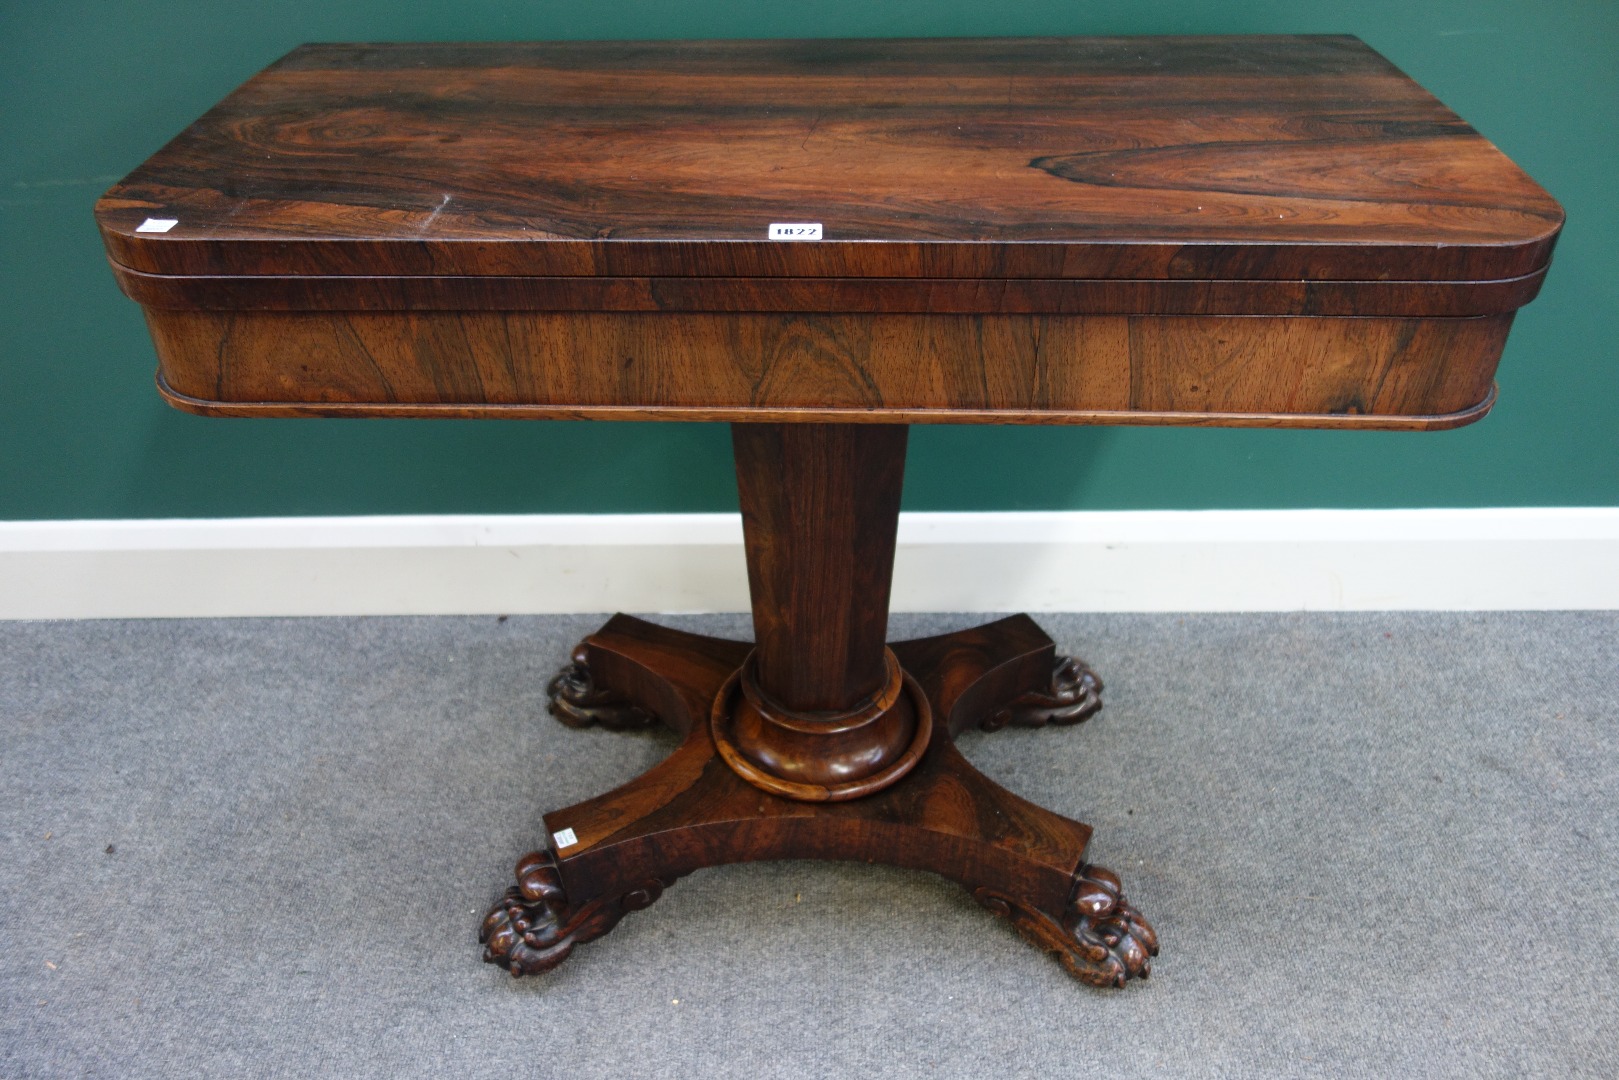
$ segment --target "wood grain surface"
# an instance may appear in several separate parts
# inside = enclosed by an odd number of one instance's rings
[[[249,313],[149,311],[169,400],[190,411],[218,415],[528,416],[722,420],[1081,423],[1204,423],[1267,426],[1452,427],[1483,415],[1512,315],[1456,319],[1109,316],[835,315],[453,312],[391,313]]]
[[[759,688],[785,708],[799,712],[845,712],[875,694],[884,682],[888,605],[904,473],[907,430],[903,425],[793,425],[742,423],[733,425],[732,437],[750,585]]]
[[[358,275],[651,276],[1428,281],[1520,278],[1544,267],[1563,216],[1557,204],[1483,137],[1358,39],[1338,36],[305,45],[246,83],[106,194],[96,210],[111,257],[135,271],[174,275]],[[765,231],[772,222],[821,222],[821,242],[769,242]],[[168,233],[136,233],[149,215],[179,221]]]
[[[1536,297],[1546,268],[1517,278],[1483,281],[1345,281],[887,278],[391,276],[191,276],[146,274],[112,263],[121,290],[144,306],[161,309],[229,311],[510,311],[965,313],[1392,316],[1466,317],[1511,312]]]
[[[1149,975],[1159,942],[1149,922],[1125,899],[1118,876],[1082,860],[1092,828],[1027,802],[978,772],[954,746],[953,735],[1046,692],[1057,660],[1051,640],[1024,615],[943,636],[893,644],[894,652],[938,717],[916,767],[893,785],[867,797],[841,802],[802,801],[766,793],[740,778],[718,754],[705,718],[718,689],[748,654],[749,645],[688,634],[618,614],[575,653],[584,681],[609,689],[608,696],[680,732],[683,741],[665,761],[613,791],[545,815],[545,845],[517,861],[516,884],[488,911],[480,936],[485,959],[521,976],[547,971],[564,962],[577,946],[607,933],[627,914],[646,909],[680,878],[702,867],[757,860],[838,858],[928,870],[964,884],[984,907],[1011,922],[1031,943],[1051,953],[1076,977],[1095,986],[1116,987]]]
[[[1484,415],[1512,313],[1537,295],[1563,215],[1555,202],[1483,138],[1360,41],[1344,37],[306,45],[256,76],[113,189],[97,210],[119,284],[148,310],[165,396],[179,407],[213,415],[508,416],[843,422],[1198,423],[1278,426],[1453,427]],[[766,227],[783,220],[820,222],[825,240],[776,243]],[[168,232],[137,233],[148,216],[175,219]]]

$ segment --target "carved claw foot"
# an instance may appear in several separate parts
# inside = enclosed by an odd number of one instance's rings
[[[1103,687],[1100,677],[1084,662],[1074,657],[1057,655],[1055,659],[1053,672],[1048,686],[1024,694],[980,722],[979,727],[986,732],[996,731],[1009,725],[1021,727],[1041,727],[1048,724],[1073,725],[1088,719],[1102,708],[1101,694]]]
[[[588,664],[585,646],[575,648],[570,663],[548,684],[549,712],[569,727],[584,728],[596,725],[615,731],[645,728],[657,723],[657,717],[613,692],[596,686]]]
[[[1062,959],[1066,968],[1079,978],[1094,985],[1122,987],[1127,979],[1149,977],[1152,959],[1159,951],[1156,933],[1142,915],[1125,899],[1118,876],[1105,868],[1088,864],[1080,868],[1075,891],[1065,914],[1064,924],[1080,948],[1078,952],[1082,962],[1070,954]]]
[[[483,923],[479,939],[485,946],[484,961],[505,967],[515,977],[541,973],[562,964],[576,945],[598,938],[612,929],[625,914],[646,908],[660,897],[668,882],[653,879],[622,895],[593,900],[573,909],[563,889],[554,856],[548,850],[530,853],[519,861],[516,872],[517,883],[491,908]]]
[[[1159,953],[1156,934],[1138,910],[1124,898],[1118,877],[1104,868],[1085,863],[1076,874],[1073,892],[1060,920],[989,887],[977,889],[973,896],[983,905],[1012,923],[1026,939],[1055,954],[1071,975],[1092,986],[1119,988],[1132,978],[1148,978],[1151,970],[1151,958]]]

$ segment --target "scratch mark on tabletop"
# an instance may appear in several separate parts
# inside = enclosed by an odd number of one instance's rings
[[[421,224],[418,228],[418,232],[426,232],[451,201],[452,197],[451,193],[445,193],[440,203],[428,216]]]
[[[818,111],[811,123],[810,127],[803,140],[800,147],[801,150],[806,149],[808,141],[814,134],[824,114]]]

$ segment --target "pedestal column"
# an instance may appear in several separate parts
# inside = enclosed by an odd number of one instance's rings
[[[717,698],[712,718],[715,739],[723,756],[744,779],[771,793],[812,801],[843,800],[869,794],[897,781],[912,767],[926,745],[931,716],[926,701],[884,645],[907,436],[904,425],[734,424],[732,430],[757,646]]]

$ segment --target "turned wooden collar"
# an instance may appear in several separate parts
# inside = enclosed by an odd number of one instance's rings
[[[855,708],[841,713],[796,713],[773,701],[757,682],[757,650],[751,651],[741,667],[728,678],[716,697],[710,716],[713,740],[721,756],[738,775],[760,789],[784,797],[813,802],[850,800],[874,793],[897,782],[915,767],[931,740],[933,721],[930,705],[913,678],[904,672],[892,649],[883,648],[886,678],[878,691]]]

